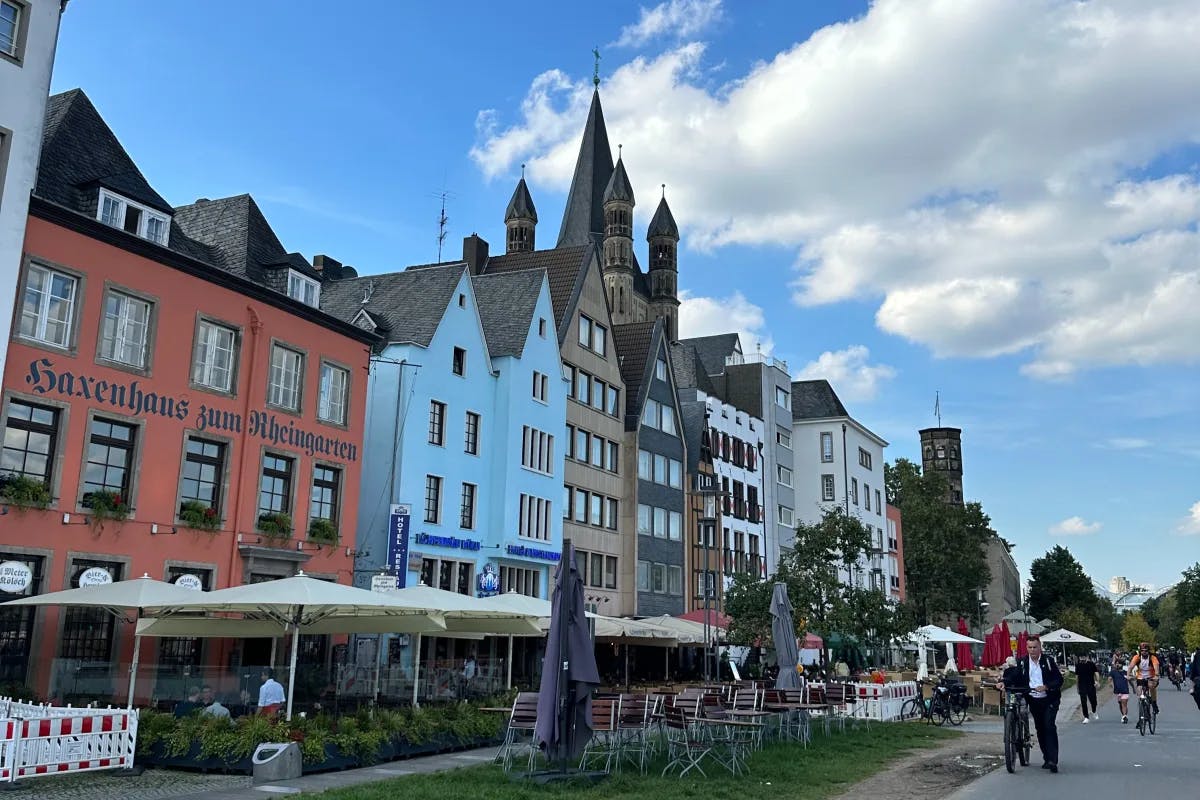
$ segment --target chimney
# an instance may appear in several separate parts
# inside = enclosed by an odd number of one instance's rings
[[[321,273],[323,280],[336,280],[340,278],[342,267],[341,263],[326,255],[316,255],[313,259],[313,265],[316,270]]]
[[[489,244],[473,232],[470,236],[464,238],[463,245],[463,259],[467,264],[471,275],[478,275],[489,258]]]

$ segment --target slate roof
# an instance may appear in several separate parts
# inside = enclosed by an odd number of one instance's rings
[[[170,204],[152,188],[84,92],[78,88],[48,98],[39,168],[35,194],[42,198],[82,213],[95,214],[95,189],[100,186],[109,188],[131,200],[169,215],[173,212]]]
[[[647,240],[659,236],[666,236],[678,241],[680,237],[678,227],[664,195],[660,201],[647,230]]]
[[[538,220],[536,209],[524,178],[523,176],[517,185],[506,209],[505,216],[505,222],[515,219],[529,219],[536,224]]]
[[[792,420],[821,419],[839,417],[850,417],[848,412],[826,379],[793,382],[791,388]]]
[[[570,308],[580,275],[590,255],[591,245],[574,247],[559,247],[554,249],[523,252],[490,257],[481,272],[485,274],[533,270],[544,271],[548,277],[551,297],[556,319],[556,327],[562,325]]]
[[[680,413],[687,458],[686,472],[690,475],[698,472],[701,450],[702,437],[706,422],[706,416],[707,402],[700,400],[680,402]]]
[[[594,91],[558,237],[557,247],[587,245],[595,235],[602,238],[604,231],[603,202],[604,192],[614,170],[611,152],[598,91]]]
[[[604,194],[604,201],[621,200],[635,205],[634,195],[622,158],[619,156],[614,170],[606,186]]]
[[[428,346],[449,305],[466,265],[459,262],[441,266],[327,282],[322,287],[320,304],[323,310],[348,322],[352,320],[364,309],[381,328],[380,334],[390,343],[413,343],[424,347]]]
[[[712,383],[702,364],[694,346],[684,342],[676,342],[671,344],[671,362],[677,388],[696,388],[710,395],[716,395],[715,388]]]
[[[541,269],[472,276],[472,283],[489,352],[492,357],[521,356],[530,331],[540,290],[545,274]]]
[[[708,376],[724,374],[725,369],[725,358],[740,351],[740,340],[737,333],[727,333],[710,336],[684,339],[680,342],[693,346]]]
[[[626,414],[627,430],[631,419],[635,422],[641,417],[642,395],[642,387],[649,372],[648,366],[651,355],[651,349],[657,340],[656,330],[661,328],[661,320],[652,320],[613,326],[612,331],[614,345],[619,358],[619,363],[622,379],[625,384]]]

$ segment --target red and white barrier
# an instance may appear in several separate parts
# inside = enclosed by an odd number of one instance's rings
[[[0,718],[0,784],[33,777],[132,767],[136,748],[137,716],[135,711],[109,709],[101,710],[74,709],[75,716],[46,716],[32,719]]]

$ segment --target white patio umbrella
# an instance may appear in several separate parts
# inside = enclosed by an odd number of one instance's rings
[[[957,666],[954,661],[952,648],[954,644],[963,643],[969,643],[980,644],[979,640],[958,633],[950,629],[933,625],[925,625],[907,636],[906,640],[915,643],[918,648],[918,680],[925,680],[928,676],[928,670],[926,648],[926,644],[946,644],[949,658],[947,668],[952,668],[957,672]]]
[[[1060,629],[1041,635],[1043,642],[1052,642],[1062,644],[1080,643],[1085,644],[1095,644],[1097,641],[1081,634],[1076,633],[1067,629]]]
[[[184,587],[151,578],[147,573],[140,578],[89,586],[15,599],[5,603],[0,606],[48,606],[55,605],[100,608],[106,609],[115,616],[124,618],[124,610],[135,609],[134,623],[142,619],[143,609],[182,602],[191,602],[210,593]],[[128,687],[127,708],[132,708],[135,684],[140,655],[141,634],[135,625],[134,644]]]
[[[321,627],[330,626],[342,633],[357,623],[366,623],[372,626],[393,625],[416,622],[419,628],[424,624],[445,628],[438,612],[396,597],[309,577],[300,571],[295,577],[227,588],[185,602],[165,603],[155,609],[156,615],[168,615],[182,611],[238,612],[258,614],[290,628],[292,636],[286,715],[291,720],[299,639],[302,629],[315,632]],[[425,618],[421,620],[406,619],[412,617]]]

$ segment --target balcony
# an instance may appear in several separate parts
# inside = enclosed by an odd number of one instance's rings
[[[785,361],[758,352],[746,354],[734,354],[725,358],[725,362],[726,366],[734,366],[746,364],[759,363],[781,370],[789,375],[791,374],[786,361]]]

